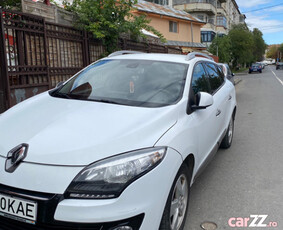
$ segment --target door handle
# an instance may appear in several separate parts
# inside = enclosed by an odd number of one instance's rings
[[[232,98],[232,96],[230,94],[228,100],[231,100]]]
[[[221,110],[217,109],[216,116],[219,116],[221,114]]]

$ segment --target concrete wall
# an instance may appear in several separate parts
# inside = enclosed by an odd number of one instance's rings
[[[73,14],[62,9],[54,5],[48,6],[45,4],[41,2],[34,2],[31,0],[22,0],[22,10],[24,13],[28,13],[44,17],[46,21],[50,22],[57,23],[64,25],[71,26],[73,25]]]

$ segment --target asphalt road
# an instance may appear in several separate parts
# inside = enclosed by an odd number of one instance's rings
[[[217,229],[270,229],[283,230],[283,70],[275,70],[275,66],[268,66],[264,69],[262,74],[255,73],[236,76],[236,79],[242,79],[236,86],[238,108],[235,123],[235,130],[233,142],[231,148],[227,150],[220,150],[206,169],[196,181],[191,189],[190,201],[188,215],[185,230],[196,230],[203,229],[199,226],[204,222],[213,222],[217,225]],[[262,224],[267,224],[267,227],[240,227],[247,222],[247,226],[251,225],[255,217],[250,215],[268,215]],[[255,224],[258,225],[263,216],[259,216]],[[275,227],[268,227],[270,221]],[[249,220],[241,222],[244,218],[249,218]],[[235,227],[229,226],[229,219],[231,223]]]

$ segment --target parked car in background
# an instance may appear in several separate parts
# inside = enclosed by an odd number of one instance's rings
[[[277,62],[276,65],[276,70],[281,69],[283,69],[283,62]]]
[[[267,58],[269,59],[265,59],[263,62],[267,65],[270,65],[275,64],[275,59]]]
[[[233,74],[228,64],[226,63],[218,63],[218,64],[221,68],[223,72],[225,77],[229,80],[235,85],[234,76],[234,72]]]
[[[257,63],[253,63],[249,68],[249,74],[251,74],[253,72],[257,72],[262,73],[262,69],[261,65]]]
[[[265,68],[265,64],[262,62],[257,62],[257,64],[260,64],[263,70]]]
[[[0,229],[81,229],[130,230],[183,230],[187,216],[190,188],[197,177],[220,147],[229,148],[232,143],[236,110],[236,97],[234,85],[225,78],[219,66],[208,56],[197,53],[191,53],[187,55],[159,54],[149,54],[131,51],[118,51],[90,65],[56,88],[52,90],[33,97],[17,105],[0,115],[0,201]]]

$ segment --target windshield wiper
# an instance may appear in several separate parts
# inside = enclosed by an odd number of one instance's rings
[[[72,97],[68,94],[62,93],[58,91],[55,92],[51,95],[53,96],[63,98],[72,99]]]
[[[117,104],[121,104],[123,103],[119,103],[115,101],[106,99],[89,99],[92,101],[106,103]]]

